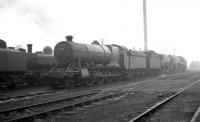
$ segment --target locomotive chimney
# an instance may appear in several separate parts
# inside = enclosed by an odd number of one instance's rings
[[[32,53],[32,44],[27,44],[28,53]]]
[[[67,37],[66,35],[66,40],[70,42],[74,42],[72,41],[73,37],[72,35],[68,35]]]

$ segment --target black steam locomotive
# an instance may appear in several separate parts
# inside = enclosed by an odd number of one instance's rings
[[[182,72],[186,70],[187,66],[187,61],[183,57],[179,56],[162,55],[157,53],[153,51],[141,51],[129,50],[125,47],[114,44],[108,45],[101,45],[95,40],[91,45],[87,44],[82,44],[73,42],[73,36],[67,36],[67,41],[62,41],[57,44],[54,49],[54,57],[52,54],[51,56],[52,50],[50,47],[45,47],[43,51],[44,53],[39,52],[37,53],[32,53],[32,46],[30,43],[28,46],[28,52],[21,48],[17,49],[11,48],[7,48],[6,41],[0,40],[0,88],[4,87],[8,87],[12,88],[16,86],[27,84],[29,85],[42,84],[49,84],[49,80],[52,87],[63,87],[72,88],[76,86],[81,86],[85,85],[90,86],[94,84],[99,84],[110,81],[117,81],[121,79],[125,79],[141,77],[145,77],[151,75],[158,75],[162,73]]]
[[[90,86],[94,84],[98,84],[109,81],[116,81],[122,79],[132,78],[143,77],[151,75],[156,75],[160,74],[164,70],[170,71],[174,71],[178,68],[177,63],[173,57],[168,60],[162,58],[171,57],[162,55],[161,55],[153,51],[137,51],[129,50],[125,47],[114,44],[108,45],[100,45],[96,40],[90,45],[86,44],[82,44],[73,42],[73,36],[66,36],[67,41],[62,41],[57,44],[54,49],[54,55],[57,62],[57,66],[51,69],[50,73],[51,81],[51,85],[54,87],[60,86],[64,86],[68,88],[72,88],[78,86],[86,85]],[[186,70],[187,64],[185,64],[184,60],[184,67],[181,71]]]
[[[30,43],[28,46],[28,53],[23,49],[22,48],[16,49],[11,47],[7,48],[6,42],[2,40],[0,40],[0,88],[6,87],[13,88],[17,86],[24,85],[44,84],[47,80],[46,81],[47,74],[50,69],[56,62],[54,56],[46,54],[40,54],[32,53],[32,46]],[[44,53],[46,49],[47,53],[51,51],[47,46],[46,48],[44,48]]]

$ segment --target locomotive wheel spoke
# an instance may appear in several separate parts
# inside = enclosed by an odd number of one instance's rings
[[[99,84],[103,84],[104,83],[104,79],[103,78],[99,78],[98,83]]]
[[[91,79],[87,79],[85,80],[86,82],[87,87],[88,86],[92,86],[94,83],[95,82]]]

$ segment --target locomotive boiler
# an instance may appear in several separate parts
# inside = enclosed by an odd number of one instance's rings
[[[59,64],[70,64],[68,63],[79,61],[77,62],[82,63],[78,65],[94,65],[92,66],[101,65],[108,65],[119,66],[119,57],[118,55],[120,51],[118,47],[112,46],[107,46],[101,45],[97,42],[93,41],[92,45],[86,44],[74,43],[72,40],[73,37],[72,36],[68,36],[66,37],[67,41],[64,41],[60,42],[55,46],[54,51],[55,58],[56,58]]]

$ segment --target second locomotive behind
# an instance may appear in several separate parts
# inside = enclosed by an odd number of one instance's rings
[[[56,63],[54,56],[46,54],[40,54],[32,53],[32,45],[28,44],[28,53],[23,49],[22,48],[16,49],[14,47],[10,47],[8,48],[5,41],[1,40],[0,41],[0,88],[8,88],[6,87],[13,88],[19,86],[27,85],[44,84],[48,84],[48,72],[51,67]],[[52,50],[48,51],[49,49],[48,48],[44,50],[48,50],[45,52],[52,52],[50,51]]]

